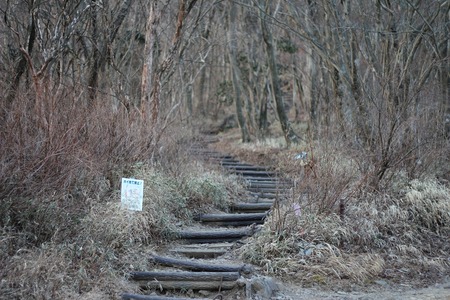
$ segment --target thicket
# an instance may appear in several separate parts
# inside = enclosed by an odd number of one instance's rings
[[[3,298],[69,299],[92,294],[98,297],[114,298],[122,292],[135,289],[124,280],[130,270],[146,268],[146,252],[171,238],[177,227],[190,222],[192,214],[214,208],[223,208],[237,192],[239,185],[232,180],[213,171],[205,170],[201,164],[192,159],[188,150],[193,140],[191,131],[183,129],[178,123],[156,130],[138,113],[130,113],[125,108],[108,105],[99,105],[88,109],[74,90],[66,90],[64,95],[56,97],[51,92],[44,95],[50,105],[45,111],[45,127],[34,112],[35,93],[20,93],[12,109],[4,112],[3,126],[0,135],[0,200],[0,253],[1,276],[0,293]],[[130,212],[122,209],[120,203],[120,177],[131,177],[145,180],[143,212]]]

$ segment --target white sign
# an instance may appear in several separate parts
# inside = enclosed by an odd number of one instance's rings
[[[122,178],[121,189],[121,201],[122,207],[131,210],[138,211],[142,211],[143,195],[143,184],[144,186],[143,180],[138,180],[130,178]]]

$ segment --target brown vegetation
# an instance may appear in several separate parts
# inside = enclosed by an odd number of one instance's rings
[[[122,291],[135,289],[125,280],[128,270],[146,265],[144,252],[169,239],[178,225],[190,222],[194,214],[223,209],[239,194],[241,185],[236,178],[224,176],[194,161],[186,151],[199,132],[224,131],[239,124],[240,129],[218,134],[222,141],[215,146],[249,161],[273,167],[295,182],[291,196],[285,203],[277,203],[262,232],[243,248],[242,258],[259,265],[268,273],[287,276],[306,283],[324,283],[337,278],[365,284],[380,276],[391,280],[438,279],[449,273],[450,208],[449,175],[449,1],[297,1],[254,1],[229,4],[222,1],[70,1],[11,1],[0,2],[0,91],[0,296],[6,298],[71,299],[80,298],[114,298]],[[144,212],[131,213],[120,209],[118,190],[121,176],[145,179]],[[226,120],[212,131],[210,127],[221,119]],[[306,158],[294,159],[299,152],[307,152]]]
[[[252,238],[240,251],[244,260],[260,266],[269,274],[285,277],[303,284],[336,285],[351,283],[368,284],[380,278],[398,283],[413,282],[418,285],[426,285],[443,279],[450,271],[448,257],[450,250],[448,243],[450,228],[450,189],[446,180],[441,177],[443,173],[448,172],[448,158],[441,155],[446,148],[435,148],[426,163],[433,166],[416,165],[416,161],[398,165],[390,170],[375,190],[371,181],[372,175],[369,159],[364,161],[358,152],[349,151],[339,139],[319,138],[310,144],[299,145],[296,149],[286,149],[276,143],[238,144],[230,134],[217,147],[230,149],[243,160],[270,164],[294,181],[294,187],[288,200],[276,204],[261,233]],[[308,152],[305,160],[295,158],[300,151]]]

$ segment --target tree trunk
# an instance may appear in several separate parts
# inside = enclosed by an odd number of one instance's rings
[[[24,54],[20,52],[21,57],[19,61],[16,66],[15,72],[14,73],[14,77],[7,90],[8,94],[7,94],[6,98],[5,113],[9,110],[15,98],[20,84],[20,80],[22,76],[26,69],[27,64],[27,60]],[[31,55],[36,37],[36,27],[35,18],[30,11],[30,21],[28,39],[27,44],[27,48],[26,52]],[[6,21],[6,15],[5,18]]]
[[[291,143],[298,143],[299,138],[293,130],[286,114],[283,100],[280,80],[278,74],[278,69],[276,64],[274,43],[273,42],[273,38],[269,28],[266,22],[266,16],[269,12],[269,3],[270,2],[266,1],[265,6],[265,14],[261,18],[261,26],[268,62],[269,67],[272,86],[274,92],[274,96],[276,104],[277,114],[279,118],[286,142],[289,147]]]
[[[144,56],[144,62],[142,74],[141,85],[141,97],[140,108],[142,114],[145,120],[148,107],[150,100],[150,93],[152,90],[153,76],[154,48],[156,36],[156,28],[159,22],[159,15],[156,11],[157,7],[157,1],[151,1],[149,15],[147,20],[145,37]]]
[[[110,54],[109,52],[111,44],[114,42],[116,35],[129,11],[133,0],[124,0],[118,13],[112,24],[109,34],[106,39],[101,37],[100,36],[99,28],[98,7],[94,7],[93,11],[92,20],[93,32],[92,37],[94,44],[92,62],[88,84],[89,91],[88,95],[89,107],[93,105],[97,94],[99,77],[100,72],[104,67]]]
[[[202,116],[206,116],[207,108],[207,100],[204,99],[209,99],[208,94],[206,89],[207,69],[205,66],[201,66],[200,76],[198,90],[198,98],[197,96],[198,101],[197,108]],[[210,42],[208,41],[210,34],[210,28],[216,11],[212,8],[206,27],[202,32],[201,37],[202,35],[203,47],[206,48]],[[202,64],[206,64],[206,61],[208,58],[207,54],[202,60]]]
[[[244,143],[250,141],[250,138],[246,121],[245,117],[243,113],[243,105],[241,97],[243,90],[240,71],[238,65],[236,55],[237,45],[236,24],[237,20],[236,16],[237,12],[236,5],[235,3],[230,1],[229,4],[229,44],[229,59],[231,64],[232,72],[232,79],[235,97],[235,101],[236,111],[238,122],[241,130],[242,140]]]

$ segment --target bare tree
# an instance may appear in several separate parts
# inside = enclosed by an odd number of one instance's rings
[[[241,77],[241,73],[237,61],[237,38],[236,31],[237,13],[236,4],[230,0],[229,5],[229,20],[228,24],[229,28],[229,48],[228,50],[231,67],[234,92],[234,99],[236,107],[236,112],[239,124],[241,130],[242,142],[249,142],[250,140],[247,124],[243,111],[242,97],[243,95],[243,89]]]
[[[289,146],[292,143],[298,143],[299,138],[293,130],[290,123],[285,110],[278,71],[275,55],[275,50],[274,43],[271,31],[267,24],[266,16],[271,14],[269,1],[264,1],[264,10],[261,9],[261,26],[267,57],[270,73],[272,88],[274,92],[274,96],[276,104],[277,114],[279,118],[286,142]]]

